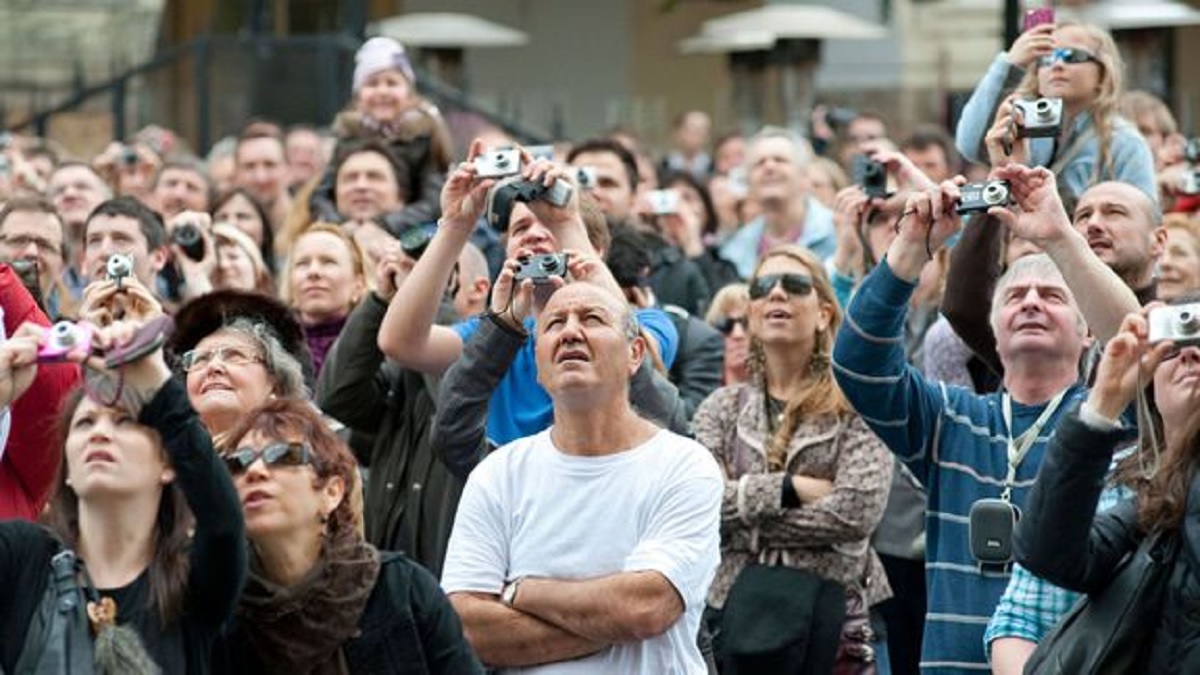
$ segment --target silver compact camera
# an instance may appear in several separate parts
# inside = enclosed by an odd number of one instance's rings
[[[1148,340],[1152,343],[1171,341],[1178,347],[1200,345],[1200,302],[1180,305],[1156,307],[1148,312]]]
[[[960,189],[960,199],[956,211],[961,215],[985,212],[993,206],[1008,206],[1012,204],[1010,186],[1007,181],[989,181],[985,182],[963,185]]]
[[[519,150],[515,148],[503,148],[487,152],[477,157],[474,161],[477,178],[500,178],[520,173],[521,167],[521,158]]]
[[[106,264],[106,272],[109,280],[115,281],[119,287],[124,279],[133,275],[134,263],[132,256],[121,253],[115,253],[110,256]]]
[[[554,277],[566,277],[568,271],[567,266],[568,258],[566,254],[551,253],[531,256],[520,260],[520,266],[516,272],[514,278],[515,282],[519,283],[525,279],[529,279],[536,283],[547,283]]]
[[[1032,100],[1015,101],[1014,106],[1022,112],[1023,120],[1019,130],[1019,136],[1026,138],[1034,138],[1055,137],[1061,132],[1063,115],[1063,100],[1058,98],[1041,98]]]
[[[652,215],[667,215],[679,213],[679,194],[676,190],[655,190],[647,192],[647,197],[650,204]]]
[[[1195,195],[1200,194],[1200,169],[1194,168],[1189,168],[1183,175],[1178,185],[1178,189],[1181,194],[1188,195]]]

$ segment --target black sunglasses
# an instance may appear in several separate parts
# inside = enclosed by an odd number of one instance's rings
[[[1052,53],[1042,57],[1040,62],[1043,67],[1050,67],[1057,61],[1061,61],[1065,64],[1071,65],[1092,62],[1098,62],[1098,58],[1092,53],[1082,48],[1063,47],[1055,49]]]
[[[278,442],[267,445],[260,450],[248,446],[222,455],[222,459],[225,463],[231,475],[236,476],[243,473],[261,457],[266,467],[283,466],[301,466],[311,463],[311,452],[308,444],[297,442]]]
[[[737,326],[741,326],[744,331],[748,330],[748,318],[744,316],[736,317],[730,317],[726,316],[717,319],[712,323],[713,327],[723,334],[727,336],[731,334]]]
[[[813,291],[813,281],[809,275],[801,274],[768,274],[757,277],[751,281],[749,288],[749,296],[752,301],[767,297],[777,284],[782,284],[783,289],[788,295],[804,296]]]

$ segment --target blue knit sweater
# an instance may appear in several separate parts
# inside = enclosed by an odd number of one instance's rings
[[[977,673],[989,670],[981,638],[1007,583],[1008,573],[981,572],[969,549],[968,516],[972,504],[980,498],[999,498],[1007,471],[1007,432],[1000,393],[980,396],[967,389],[929,381],[905,361],[903,347],[903,325],[913,285],[896,277],[884,261],[873,270],[853,297],[834,349],[833,360],[838,383],[853,406],[898,458],[905,462],[927,488],[926,540],[928,604],[921,663],[923,673]],[[1081,385],[1072,386],[1017,470],[1013,503],[1023,505],[1042,459],[1046,442],[1061,415],[1087,391]],[[1013,437],[1027,430],[1042,412],[1046,404],[1029,406],[1013,403]]]

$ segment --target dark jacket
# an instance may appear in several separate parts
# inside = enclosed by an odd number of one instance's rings
[[[649,283],[655,294],[657,301],[663,305],[675,305],[694,315],[703,315],[712,297],[712,290],[700,268],[696,263],[686,257],[680,249],[672,245],[655,233],[640,233],[640,239],[651,260]]]
[[[399,550],[439,575],[464,481],[451,474],[434,454],[427,439],[435,412],[436,380],[386,362],[377,344],[377,334],[387,309],[386,303],[373,292],[352,312],[321,373],[318,404],[321,409],[356,432],[375,436],[366,450],[356,449],[359,461],[369,470],[364,501],[367,541],[383,550]]]
[[[1095,513],[1114,449],[1129,437],[1125,430],[1103,431],[1084,425],[1075,410],[1062,418],[1048,447],[1039,474],[1026,505],[1026,512],[1017,527],[1014,543],[1017,560],[1035,574],[1056,585],[1081,593],[1099,593],[1113,580],[1125,556],[1133,552],[1146,535],[1138,526],[1136,499],[1130,499],[1105,512]],[[1200,478],[1193,476],[1187,502],[1182,546],[1170,575],[1160,624],[1146,628],[1154,631],[1145,673],[1200,673],[1200,582],[1197,578],[1200,543]]]
[[[349,672],[358,675],[475,675],[485,672],[463,636],[460,620],[430,572],[405,557],[394,553],[381,553],[382,563],[377,580],[359,622],[360,634],[343,645],[343,651]],[[261,673],[265,670],[256,655],[250,652],[244,635],[235,622],[225,641],[226,673]]]
[[[479,329],[465,342],[462,355],[443,376],[437,404],[439,412],[430,437],[430,445],[437,450],[448,470],[464,479],[494,447],[487,438],[486,431],[489,401],[527,337],[500,324],[489,315],[479,322]],[[684,404],[676,388],[652,367],[646,358],[630,383],[630,401],[639,414],[660,426],[685,435],[689,433],[689,425],[684,413]]]
[[[663,305],[663,309],[671,319],[679,336],[679,344],[675,360],[668,374],[671,381],[677,387],[684,402],[686,418],[690,420],[701,403],[722,385],[722,376],[724,372],[724,338],[716,329],[677,306]]]

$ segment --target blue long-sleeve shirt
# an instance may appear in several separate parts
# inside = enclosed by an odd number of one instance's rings
[[[914,285],[895,277],[886,261],[877,266],[854,294],[835,344],[833,359],[837,382],[857,412],[926,487],[929,496],[926,517],[926,566],[928,604],[921,665],[924,674],[973,673],[989,671],[982,636],[1009,579],[1006,572],[981,571],[970,551],[968,529],[970,506],[980,498],[1000,498],[1008,469],[1008,430],[1003,418],[1002,394],[978,395],[965,388],[928,381],[905,360],[903,341],[905,316]],[[1011,501],[1019,507],[1025,501],[1043,457],[1045,445],[1063,411],[1087,391],[1076,384],[1068,390],[1017,469]],[[1023,405],[1013,401],[1013,437],[1021,435],[1041,414],[1047,405]]]
[[[1113,172],[1097,166],[1100,158],[1100,140],[1094,134],[1058,173],[1058,181],[1078,196],[1099,180],[1114,180],[1131,183],[1156,200],[1158,193],[1153,154],[1134,124],[1115,116],[1111,122],[1113,129],[1108,154]],[[1010,94],[1025,72],[1009,62],[1005,53],[1000,53],[992,63],[963,108],[956,131],[956,147],[966,158],[987,164],[986,153],[982,150],[984,137],[994,118],[994,113],[1003,97]],[[1055,138],[1035,138],[1030,140],[1030,165],[1049,167],[1055,161]],[[1070,134],[1057,151],[1065,153],[1075,139],[1094,130],[1091,115],[1085,112],[1075,118]]]

